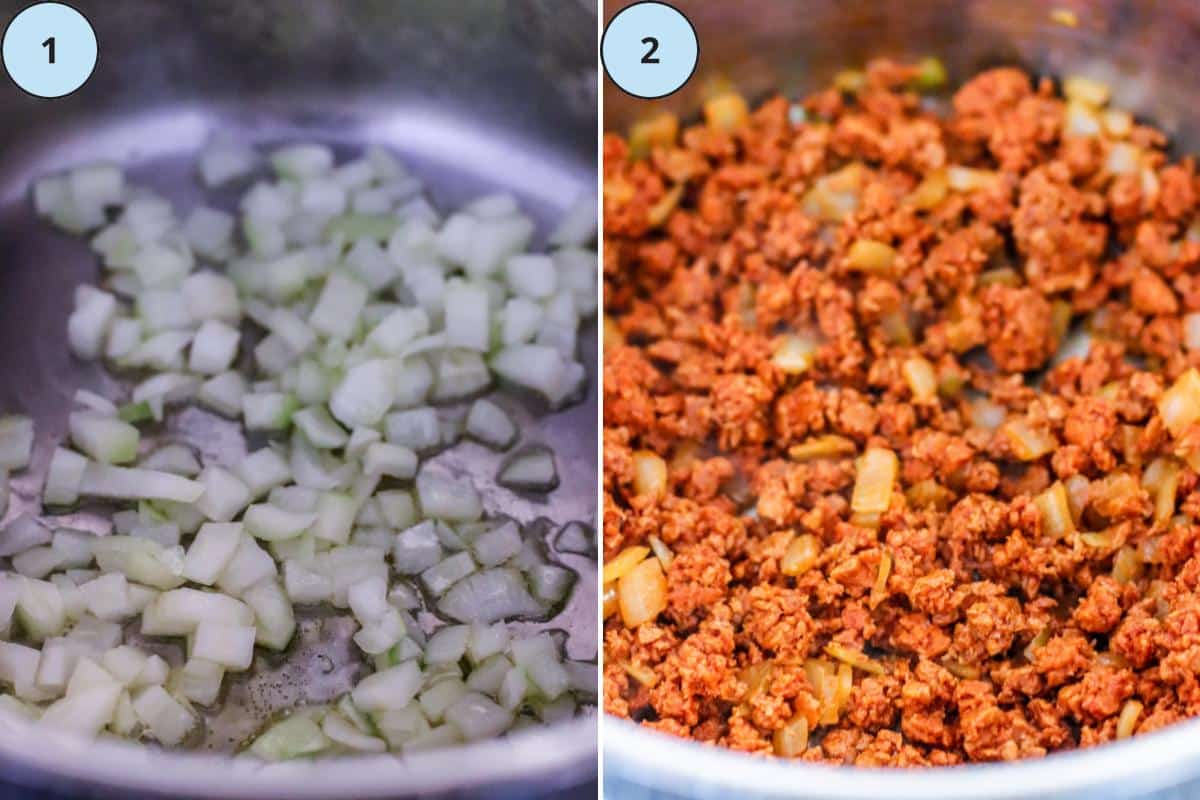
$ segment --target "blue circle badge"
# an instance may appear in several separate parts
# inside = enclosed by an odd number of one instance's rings
[[[602,63],[608,76],[617,86],[630,95],[647,99],[660,98],[673,93],[685,84],[696,68],[699,52],[697,35],[689,20],[680,12],[666,3],[647,0],[626,7],[613,17],[604,32],[601,44]]]
[[[70,94],[84,84],[90,76],[97,62],[98,46],[95,32],[86,18],[73,8],[58,2],[43,2],[31,6],[20,12],[9,24],[3,36],[2,55],[4,65],[13,81],[22,89],[32,95],[45,98],[56,98]]]

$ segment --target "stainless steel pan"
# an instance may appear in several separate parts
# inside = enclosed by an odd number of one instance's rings
[[[1180,153],[1200,150],[1200,94],[1195,85],[1200,64],[1200,4],[1183,0],[902,0],[746,0],[725,3],[679,0],[673,3],[691,19],[700,39],[700,65],[687,87],[656,105],[627,96],[606,80],[604,91],[606,129],[622,130],[642,112],[664,106],[687,116],[698,108],[705,83],[714,78],[728,79],[753,98],[779,90],[796,97],[827,84],[834,72],[880,55],[913,58],[936,54],[947,64],[952,78],[962,79],[983,68],[1009,62],[1055,75],[1079,72],[1108,81],[1114,88],[1114,105],[1131,109],[1170,133]],[[915,771],[856,770],[771,761],[662,736],[622,720],[604,719],[606,795],[613,798],[724,797],[865,798],[890,799],[1199,797],[1200,793],[1200,722],[1190,722],[1114,745],[1015,764]],[[1074,29],[1053,22],[1049,13],[1058,7],[1075,11],[1080,24]],[[608,17],[626,3],[610,2],[605,5]]]
[[[0,410],[34,415],[40,436],[32,469],[14,480],[11,516],[36,506],[52,442],[62,435],[71,395],[78,386],[115,392],[116,379],[68,357],[64,333],[74,285],[97,278],[96,262],[84,243],[59,234],[34,218],[27,194],[30,178],[81,162],[109,158],[127,166],[134,181],[151,186],[187,207],[202,197],[192,167],[196,153],[214,130],[259,143],[315,138],[351,151],[366,142],[388,145],[425,181],[435,204],[446,209],[488,190],[512,190],[544,227],[581,191],[594,189],[596,142],[595,4],[589,0],[472,0],[468,2],[365,0],[75,0],[97,31],[100,61],[89,83],[58,101],[30,98],[10,83],[0,87],[0,108],[6,123],[0,131]],[[255,672],[227,687],[222,704],[207,717],[206,749],[199,753],[171,753],[114,741],[89,745],[0,725],[0,778],[29,785],[135,794],[254,798],[398,797],[419,794],[529,795],[587,782],[596,770],[595,715],[475,746],[414,756],[257,766],[227,755],[275,710],[303,702],[325,702],[350,687],[360,665],[346,639],[354,628],[335,616],[316,614],[302,621],[298,640],[282,659],[257,662]],[[573,519],[596,524],[596,337],[594,328],[581,337],[592,386],[587,402],[553,415],[528,406],[520,420],[524,438],[550,443],[557,451],[565,484],[544,502],[521,499],[490,484],[500,457],[467,444],[437,457],[449,468],[464,468],[477,478],[489,509],[527,521],[550,519],[549,531]],[[595,566],[586,558],[556,553],[558,560],[581,574],[566,609],[543,627],[565,631],[571,658],[596,658]],[[211,458],[235,460],[246,446],[236,425],[194,410],[177,415],[164,435],[190,442]],[[101,528],[108,524],[103,515],[83,512],[75,524]],[[0,2],[0,21],[7,22],[26,2]]]

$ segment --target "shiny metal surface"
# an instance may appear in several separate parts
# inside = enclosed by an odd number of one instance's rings
[[[157,189],[186,210],[204,197],[194,175],[194,156],[214,130],[257,144],[316,138],[351,154],[366,142],[387,145],[425,182],[434,205],[446,210],[488,190],[516,192],[543,232],[579,193],[594,190],[596,141],[595,4],[589,0],[469,0],[461,2],[366,0],[272,0],[250,3],[234,0],[77,0],[99,35],[100,59],[90,83],[68,98],[50,101],[29,97],[10,84],[0,87],[0,107],[9,123],[0,134],[0,408],[34,416],[39,438],[31,470],[14,478],[10,516],[39,509],[38,496],[50,450],[63,435],[71,394],[81,385],[118,398],[125,384],[96,365],[82,365],[67,354],[64,331],[74,285],[98,278],[97,262],[85,244],[35,219],[27,197],[30,178],[86,161],[109,158],[126,166],[133,181]],[[348,638],[355,628],[343,617],[315,612],[302,620],[297,640],[281,658],[259,657],[254,670],[232,681],[206,722],[206,747],[215,753],[168,753],[118,742],[89,746],[0,725],[0,771],[6,780],[57,788],[106,788],[122,798],[135,793],[216,797],[396,797],[430,793],[528,795],[583,783],[595,773],[595,715],[470,747],[406,757],[376,757],[261,767],[223,754],[254,732],[271,713],[298,703],[328,701],[351,686],[362,666]],[[500,455],[468,442],[436,456],[433,466],[475,479],[488,510],[531,523],[541,520],[550,556],[580,574],[566,608],[545,624],[516,624],[562,631],[570,658],[596,658],[595,562],[552,550],[553,533],[570,520],[596,521],[596,332],[593,324],[579,344],[591,381],[586,401],[554,415],[527,398],[499,395],[518,421],[524,441],[551,443],[557,452],[563,486],[546,496],[517,496],[494,485]],[[191,408],[171,416],[160,437],[185,442],[221,463],[236,462],[247,447],[236,424]],[[73,513],[71,523],[100,530],[110,525],[101,509]],[[208,201],[233,209],[239,188],[208,196]],[[0,19],[6,22],[25,2],[0,2]]]
[[[1111,83],[1114,105],[1130,109],[1171,134],[1178,153],[1200,150],[1200,97],[1194,83],[1200,67],[1200,4],[1183,0],[1061,0],[1055,3],[1029,0],[745,0],[735,3],[673,0],[695,25],[700,41],[700,62],[695,76],[681,91],[661,101],[636,100],[604,81],[605,128],[619,131],[652,109],[668,108],[686,117],[695,116],[707,84],[727,79],[753,99],[779,90],[795,98],[824,85],[836,71],[880,55],[908,58],[936,55],[945,62],[953,82],[989,66],[1015,62],[1043,74],[1083,73]],[[1112,745],[1013,764],[929,770],[864,770],[770,761],[660,735],[622,720],[603,719],[605,794],[614,800],[666,800],[670,798],[796,798],[962,800],[970,798],[1200,798],[1200,722],[1194,721]],[[1053,23],[1049,13],[1055,8],[1073,9],[1080,23],[1076,29]],[[628,3],[607,2],[605,19]]]

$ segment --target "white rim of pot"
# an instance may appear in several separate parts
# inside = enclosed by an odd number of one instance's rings
[[[641,786],[693,797],[751,797],[914,800],[973,800],[985,798],[1042,798],[1061,795],[1089,796],[1102,789],[1118,796],[1122,787],[1145,795],[1163,787],[1176,786],[1200,773],[1200,720],[1190,720],[1122,741],[1018,762],[923,769],[852,768],[763,758],[671,736],[620,719],[604,717],[605,776]]]
[[[499,739],[402,756],[385,754],[266,763],[251,758],[191,752],[170,752],[119,740],[86,741],[57,731],[36,729],[13,719],[0,719],[0,762],[9,780],[40,786],[78,784],[156,794],[173,794],[207,798],[285,798],[289,800],[386,797],[535,783],[547,790],[580,782],[595,772],[597,753],[596,714],[585,714],[560,724],[523,730]]]

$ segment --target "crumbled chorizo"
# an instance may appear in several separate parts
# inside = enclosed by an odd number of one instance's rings
[[[1183,313],[1200,310],[1200,244],[1195,235],[1200,188],[1191,159],[1169,164],[1162,134],[1138,124],[1125,139],[1140,152],[1141,173],[1113,175],[1110,134],[1084,135],[1050,82],[1007,67],[982,72],[956,91],[945,119],[912,92],[913,66],[876,60],[855,92],[827,90],[805,100],[798,116],[784,97],[771,98],[730,130],[698,123],[639,161],[618,134],[604,138],[604,264],[606,329],[615,332],[604,353],[603,528],[606,560],[638,545],[665,546],[665,610],[631,630],[617,613],[605,621],[604,709],[663,731],[753,753],[780,754],[775,735],[800,718],[809,726],[808,747],[785,756],[850,765],[921,766],[1023,758],[1115,739],[1120,710],[1134,698],[1143,705],[1136,734],[1200,713],[1200,424],[1180,430],[1162,415],[1177,401],[1163,392],[1200,359],[1187,345]],[[661,494],[638,494],[638,452],[649,450],[669,465]],[[867,450],[883,477],[864,478]],[[1080,328],[1090,332],[1090,346],[1077,347]]]

